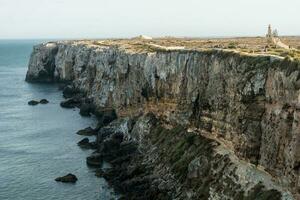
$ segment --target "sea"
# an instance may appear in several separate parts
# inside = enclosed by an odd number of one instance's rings
[[[103,178],[96,178],[94,168],[89,168],[86,164],[86,157],[92,153],[92,150],[85,150],[80,148],[76,143],[84,138],[75,133],[79,130],[91,126],[95,126],[97,120],[92,117],[80,117],[78,109],[67,109],[61,108],[59,104],[63,100],[62,93],[55,84],[34,84],[25,82],[25,78],[29,60],[34,44],[45,42],[42,40],[0,40],[0,200],[107,200],[116,199],[116,195]],[[79,180],[74,184],[55,182],[55,178],[69,173],[75,174]],[[27,101],[45,99],[50,103],[43,105],[29,106]]]

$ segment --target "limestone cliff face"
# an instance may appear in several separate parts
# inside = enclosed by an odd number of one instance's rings
[[[171,125],[181,124],[224,142],[229,149],[231,147],[239,158],[261,166],[274,177],[285,187],[290,188],[293,193],[297,193],[300,186],[299,182],[300,158],[300,63],[269,56],[252,56],[239,53],[214,50],[199,51],[185,50],[175,50],[169,51],[161,50],[136,52],[122,46],[111,46],[87,44],[83,42],[58,42],[43,44],[35,47],[31,57],[26,78],[27,81],[49,82],[54,81],[71,81],[74,86],[91,98],[97,110],[114,108],[119,116],[133,115],[140,112],[151,111],[163,118],[165,122]]]
[[[35,48],[31,56],[28,68],[28,72],[26,76],[26,80],[28,81],[35,82],[53,82],[54,80],[55,61],[55,57],[58,49],[56,44],[50,43],[44,45],[43,47],[42,45],[33,47]]]

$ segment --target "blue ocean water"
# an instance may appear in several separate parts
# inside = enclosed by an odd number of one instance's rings
[[[86,167],[85,158],[92,152],[89,150],[83,150],[77,146],[77,142],[84,137],[75,134],[77,130],[90,126],[95,125],[96,120],[92,118],[86,118],[82,117],[78,114],[78,110],[62,109],[58,104],[63,100],[61,92],[55,85],[47,84],[30,84],[24,81],[30,54],[32,50],[33,45],[42,41],[16,41],[0,40],[0,200],[36,200],[41,199],[52,200],[70,200],[115,199],[111,188],[110,189],[104,179],[95,177],[94,169]],[[73,173],[78,177],[78,181],[74,184],[59,183],[54,181],[56,177],[68,174],[66,173]],[[41,99],[43,98],[48,99],[50,103],[45,105],[29,106],[27,102],[33,99]]]

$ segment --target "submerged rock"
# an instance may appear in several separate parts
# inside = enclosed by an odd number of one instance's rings
[[[97,133],[93,128],[89,127],[88,126],[87,128],[80,130],[75,134],[86,136],[92,136],[97,134]]]
[[[60,182],[70,183],[74,183],[78,180],[76,176],[73,174],[70,173],[66,175],[61,177],[56,178],[55,181]]]
[[[42,104],[46,104],[50,102],[46,99],[41,99],[39,103]]]
[[[33,106],[39,104],[39,101],[33,100],[32,100],[28,102],[28,105],[32,105]]]

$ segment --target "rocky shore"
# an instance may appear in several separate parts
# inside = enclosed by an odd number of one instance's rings
[[[83,135],[96,135],[97,139],[91,146],[89,140],[81,141],[80,146],[92,147],[96,150],[87,160],[87,164],[98,168],[97,175],[105,178],[118,193],[123,194],[120,199],[297,199],[300,187],[299,183],[300,99],[300,66],[298,62],[273,56],[249,55],[237,52],[231,52],[214,49],[198,50],[170,50],[147,48],[137,51],[125,42],[108,45],[100,42],[69,41],[43,44],[36,46],[31,56],[26,80],[32,82],[68,82],[63,91],[66,100],[60,105],[67,108],[79,107],[82,116],[96,115],[99,120],[98,126],[94,129],[87,129],[79,132]],[[112,167],[108,169],[101,169],[103,161],[110,163]]]

